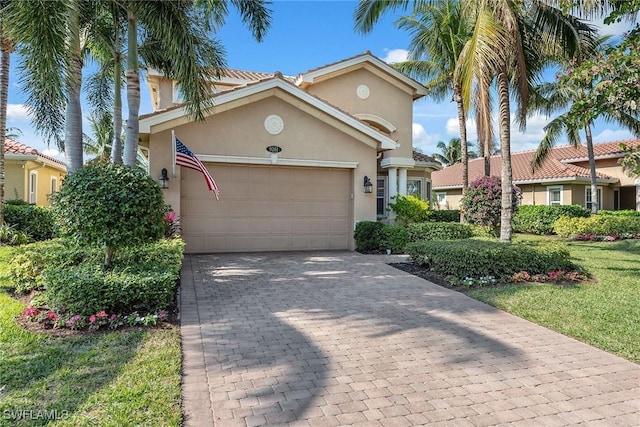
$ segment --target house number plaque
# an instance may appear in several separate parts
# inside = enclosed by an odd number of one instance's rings
[[[269,152],[273,154],[274,154],[278,153],[282,151],[282,148],[278,146],[269,146],[265,149]]]

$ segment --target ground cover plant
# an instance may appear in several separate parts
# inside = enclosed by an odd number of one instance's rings
[[[179,426],[182,420],[180,401],[181,362],[179,329],[167,322],[156,328],[131,327],[108,333],[67,330],[63,336],[35,333],[20,326],[16,320],[26,308],[25,300],[11,293],[13,286],[8,277],[8,264],[15,248],[0,247],[0,404],[1,424],[15,426],[38,426],[50,424],[53,417],[57,418],[56,426],[140,425]]]

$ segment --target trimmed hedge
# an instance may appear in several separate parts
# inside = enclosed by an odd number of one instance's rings
[[[66,314],[86,316],[102,311],[123,314],[129,314],[135,312],[155,312],[168,309],[172,305],[183,256],[184,242],[179,239],[164,239],[143,245],[121,248],[115,255],[111,269],[106,270],[101,266],[104,255],[102,248],[81,247],[60,239],[33,244],[20,248],[10,264],[10,276],[19,292],[27,292],[33,289],[44,289],[44,297],[50,308],[61,314]]]
[[[460,222],[460,210],[432,210],[429,217],[429,221],[438,222]]]
[[[574,218],[590,217],[590,212],[579,205],[573,205],[555,206],[523,205],[519,207],[513,219],[513,230],[514,232],[544,235],[554,234],[554,222],[563,216]]]
[[[380,249],[390,249],[392,253],[400,254],[404,253],[404,249],[409,240],[409,235],[406,227],[399,225],[385,225],[382,230],[382,240]]]
[[[556,244],[536,245],[521,243],[506,244],[494,241],[468,239],[458,240],[421,241],[409,243],[404,250],[410,255],[413,262],[444,276],[450,276],[463,280],[469,277],[475,278],[492,277],[501,282],[508,282],[514,273],[526,271],[530,274],[546,274],[551,271],[563,270],[568,271],[578,269],[576,265],[571,262],[569,252],[565,246]]]
[[[39,241],[51,239],[57,236],[59,231],[59,227],[51,207],[45,206],[39,206],[20,201],[18,202],[10,201],[4,203],[4,217],[5,223],[13,227],[16,231],[25,233],[28,237],[34,241]]]
[[[414,242],[422,240],[434,240],[443,239],[447,240],[462,239],[466,239],[473,236],[473,228],[466,224],[447,222],[424,222],[426,223],[412,224],[408,225],[408,237],[410,242]]]
[[[376,252],[380,250],[383,242],[383,238],[382,231],[385,226],[383,223],[375,221],[361,221],[356,224],[354,235],[356,243],[356,251],[364,253]]]
[[[614,235],[635,234],[640,233],[640,216],[608,215],[595,214],[587,218],[572,218],[564,216],[555,221],[553,228],[556,234],[562,237],[572,237],[585,234],[598,235]]]
[[[597,212],[600,215],[624,216],[627,217],[640,217],[640,211],[632,210],[620,210],[616,211],[606,210],[601,210]]]

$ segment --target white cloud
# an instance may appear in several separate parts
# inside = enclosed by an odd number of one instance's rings
[[[618,141],[629,139],[633,139],[634,137],[632,133],[629,130],[623,129],[614,130],[610,129],[605,129],[593,138],[595,143],[607,142]]]
[[[608,24],[604,24],[604,18],[600,18],[596,19],[592,19],[589,23],[597,27],[601,34],[604,35],[620,36],[624,33],[628,32],[634,27],[634,23],[626,20],[619,22]]]
[[[436,145],[440,138],[440,134],[428,134],[425,129],[423,125],[418,123],[413,123],[412,128],[412,133],[413,147],[418,149],[427,154],[434,153]]]
[[[44,149],[43,151],[42,149],[42,154],[52,157],[56,158],[63,161],[65,160],[65,157],[63,153],[56,149]]]
[[[447,135],[458,138],[460,137],[460,132],[459,121],[457,117],[450,117],[446,123],[446,131]],[[473,141],[477,140],[477,131],[476,120],[467,118],[466,123],[467,141]]]
[[[23,104],[7,104],[7,119],[12,120],[28,120],[29,116],[27,107]]]
[[[408,51],[404,49],[384,49],[385,56],[381,59],[385,62],[389,64],[406,61],[408,57]]]
[[[516,118],[515,114],[511,114],[511,151],[515,152],[536,149],[545,135],[544,127],[548,124],[551,119],[545,115],[535,113],[527,118],[526,132],[520,132],[519,127],[515,119]],[[558,141],[558,145],[563,145],[562,140]],[[499,135],[498,129],[496,129],[495,135]]]

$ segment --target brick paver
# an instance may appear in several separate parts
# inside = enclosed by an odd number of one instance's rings
[[[358,425],[454,425],[458,426],[520,425],[593,425],[640,426],[640,366],[401,271],[385,263],[398,257],[363,255],[351,252],[190,255],[185,258],[181,280],[181,327],[184,359],[183,406],[186,426],[254,426],[270,424],[312,426]]]

